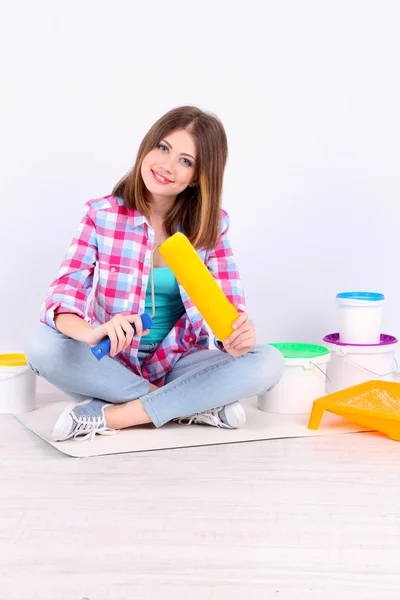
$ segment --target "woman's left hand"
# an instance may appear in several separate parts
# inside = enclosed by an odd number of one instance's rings
[[[233,325],[234,331],[223,343],[224,347],[229,354],[235,358],[243,355],[253,348],[256,343],[255,329],[253,323],[248,320],[248,315],[245,313],[241,313],[239,317]]]

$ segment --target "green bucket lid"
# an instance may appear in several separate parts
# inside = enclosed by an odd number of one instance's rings
[[[302,343],[272,343],[270,345],[278,349],[283,355],[285,359],[314,359],[329,354],[329,349],[323,346],[319,345],[308,344]]]

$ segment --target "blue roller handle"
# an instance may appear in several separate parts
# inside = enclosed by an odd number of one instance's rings
[[[110,352],[111,344],[110,339],[107,337],[95,346],[91,348],[91,350],[95,357],[99,360]],[[140,315],[142,323],[143,331],[152,327],[153,323],[152,318],[146,313],[142,313],[144,314]],[[134,334],[136,335],[136,329],[134,324],[131,324],[134,330]]]

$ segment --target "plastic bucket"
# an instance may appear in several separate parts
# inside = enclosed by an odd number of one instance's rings
[[[330,357],[330,351],[325,346],[296,343],[278,343],[270,345],[280,350],[284,357],[286,368],[280,381],[273,389],[258,396],[258,407],[261,411],[283,414],[307,414],[311,412],[313,401],[325,395],[325,369]]]
[[[379,344],[363,345],[347,344],[341,341],[338,333],[326,335],[323,339],[331,351],[331,359],[327,367],[326,393],[331,393],[369,381],[379,379],[387,381],[393,381],[398,370],[395,354],[398,340],[393,336],[381,334]]]
[[[36,375],[27,364],[25,355],[21,354],[0,354],[0,414],[17,414],[30,411],[34,409],[36,404]]]
[[[364,292],[347,292],[338,294],[336,297],[339,308],[339,331],[340,341],[350,344],[379,344],[380,340],[382,315],[382,309],[385,298],[383,294]]]

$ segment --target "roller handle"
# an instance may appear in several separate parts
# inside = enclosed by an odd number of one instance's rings
[[[107,337],[95,346],[91,348],[91,350],[95,357],[99,360],[110,352],[111,344],[110,339]],[[143,330],[149,329],[153,326],[153,322],[151,318],[147,313],[143,313],[140,317],[142,322]],[[136,329],[134,324],[132,324],[134,331],[134,335],[136,335]]]

